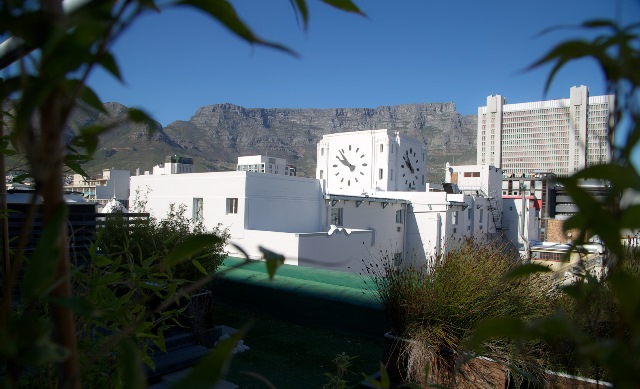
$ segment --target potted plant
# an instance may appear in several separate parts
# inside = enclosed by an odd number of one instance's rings
[[[394,386],[408,381],[423,385],[434,384],[450,386],[496,386],[507,381],[507,366],[511,367],[508,373],[517,378],[522,370],[543,381],[545,350],[540,344],[527,344],[527,351],[512,357],[515,344],[504,339],[493,340],[488,348],[492,352],[471,361],[464,345],[477,323],[486,318],[500,316],[516,317],[531,320],[542,317],[549,312],[552,302],[547,281],[543,276],[514,279],[504,278],[520,263],[519,258],[504,245],[493,243],[480,243],[472,239],[464,239],[443,255],[431,257],[424,263],[409,262],[397,266],[392,261],[382,260],[381,264],[368,268],[379,299],[383,305],[391,331],[385,335],[385,355],[384,364]]]

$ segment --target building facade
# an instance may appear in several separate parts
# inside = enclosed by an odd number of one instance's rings
[[[130,194],[130,171],[126,170],[117,170],[103,169],[101,177],[90,177],[86,178],[79,174],[74,174],[72,180],[68,185],[64,185],[63,189],[68,192],[72,192],[81,193],[86,201],[98,203],[98,211],[111,200],[115,198],[125,207],[128,207],[128,203]]]
[[[167,156],[164,163],[154,166],[152,172],[153,175],[163,175],[176,174],[193,173],[193,160],[194,159],[175,155],[173,156]],[[145,174],[149,174],[147,171]]]
[[[398,261],[425,261],[452,248],[464,237],[486,237],[497,230],[489,215],[490,200],[478,193],[466,194],[459,191],[427,191],[423,180],[425,151],[420,142],[386,129],[356,133],[334,134],[323,139],[318,146],[317,179],[247,171],[135,176],[131,178],[132,194],[142,194],[149,212],[157,218],[164,218],[172,204],[183,204],[194,221],[202,222],[209,230],[219,225],[230,233],[230,242],[226,250],[232,255],[260,259],[265,249],[285,255],[286,263],[358,273],[363,273],[371,262],[387,259]],[[489,181],[496,176],[487,170],[476,183],[484,188],[500,188],[501,174],[495,183]]]
[[[287,175],[295,176],[295,167],[287,164],[286,159],[272,157],[261,155],[256,155],[254,156],[244,156],[238,157],[237,171],[243,171],[263,173]]]
[[[381,129],[377,130],[347,132],[324,135],[317,147],[317,161],[316,178],[325,181],[327,192],[337,194],[368,194],[374,191],[425,191],[426,185],[426,149],[423,143],[415,139],[402,135],[397,131]]]
[[[606,162],[611,159],[609,128],[610,115],[614,109],[614,95],[590,96],[587,86],[571,87],[569,99],[563,99],[513,104],[508,104],[502,95],[487,96],[487,105],[478,108],[477,147],[477,164],[499,166],[507,177],[533,176],[537,172],[551,172],[561,176],[570,175],[585,167]]]

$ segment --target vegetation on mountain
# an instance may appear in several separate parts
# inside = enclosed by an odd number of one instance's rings
[[[182,155],[193,158],[196,171],[214,171],[235,170],[238,156],[261,154],[283,158],[297,167],[299,176],[315,177],[316,159],[316,146],[324,134],[384,128],[392,129],[424,141],[427,148],[427,173],[431,182],[441,182],[444,178],[444,163],[475,164],[476,115],[463,116],[455,111],[454,103],[427,103],[372,108],[342,108],[330,109],[246,108],[230,104],[217,104],[199,108],[189,120],[172,122],[164,128],[157,122],[152,123],[153,133],[151,138],[144,136],[148,131],[147,125],[126,122],[101,135],[97,150],[92,160],[86,162],[83,166],[88,172],[97,173],[106,168],[151,170],[152,166],[162,162],[165,155]],[[72,113],[67,133],[71,136],[84,126],[119,121],[126,117],[127,108],[117,103],[106,103],[107,116],[87,107],[77,109]]]

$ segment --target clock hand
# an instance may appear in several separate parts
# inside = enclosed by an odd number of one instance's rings
[[[414,169],[411,164],[409,159],[405,157],[404,156],[405,162],[407,165],[407,166],[413,175],[414,172]]]
[[[343,160],[340,160],[344,165],[349,167],[350,171],[351,171],[355,170],[355,165],[350,164],[348,160],[342,151],[343,150],[339,150],[339,152],[342,156]]]

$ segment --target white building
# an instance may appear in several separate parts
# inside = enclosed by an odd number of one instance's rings
[[[176,155],[172,156],[167,156],[164,163],[154,166],[152,172],[153,175],[165,175],[176,174],[193,173],[193,162],[192,158],[182,157]],[[149,172],[145,172],[145,174],[149,174]]]
[[[587,86],[577,86],[570,89],[570,98],[514,104],[508,104],[502,95],[487,96],[487,105],[478,108],[477,147],[477,164],[500,166],[506,176],[532,176],[539,171],[550,172],[560,175],[569,175],[587,166],[609,161],[611,157],[608,139],[609,117],[614,108],[614,95],[590,96]]]
[[[359,195],[373,191],[425,191],[426,185],[426,150],[423,143],[392,130],[380,129],[381,130],[347,132],[324,135],[318,146],[316,178],[326,181],[326,190],[330,193],[339,193]]]
[[[445,182],[454,185],[462,193],[466,195],[472,196],[479,211],[478,217],[484,221],[484,212],[487,212],[486,218],[489,223],[480,227],[490,229],[484,233],[495,233],[503,229],[503,205],[501,192],[502,182],[502,170],[492,165],[469,165],[451,166],[448,162],[445,167]],[[455,192],[455,188],[450,188]]]
[[[112,199],[114,198],[127,207],[129,198],[130,180],[130,171],[126,170],[117,170],[103,169],[101,177],[94,177],[86,178],[79,174],[74,174],[71,183],[63,187],[66,192],[72,192],[81,193],[86,200],[92,202],[96,202],[100,209]]]
[[[426,260],[432,255],[442,253],[461,237],[478,235],[483,236],[496,230],[489,217],[489,200],[481,195],[447,192],[425,192],[426,184],[422,181],[424,148],[419,142],[387,130],[325,135],[318,147],[318,179],[313,179],[276,174],[264,174],[247,171],[135,176],[131,178],[132,193],[141,193],[146,196],[148,210],[157,217],[164,217],[171,204],[184,204],[194,220],[201,220],[209,229],[221,224],[230,234],[229,254],[237,256],[247,255],[253,259],[262,258],[261,247],[284,255],[288,263],[362,273],[365,265],[382,257],[404,260]],[[478,184],[485,188],[501,187],[501,177],[494,183],[489,181],[492,176],[487,169]]]
[[[237,171],[243,171],[265,173],[273,174],[290,175],[295,176],[295,168],[287,164],[286,159],[272,157],[260,155],[253,156],[244,156],[238,157]]]

